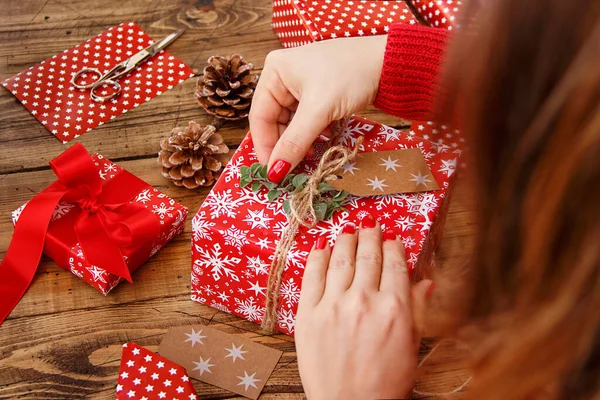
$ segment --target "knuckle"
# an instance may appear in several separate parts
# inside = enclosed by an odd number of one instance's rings
[[[401,314],[404,309],[404,305],[400,299],[394,296],[387,296],[382,302],[382,311],[387,315],[394,318]]]
[[[407,267],[406,262],[405,262],[401,260],[394,260],[387,262],[383,267],[391,272],[398,273],[403,273],[408,274],[408,271]]]
[[[305,150],[296,142],[291,138],[282,137],[281,139],[280,137],[281,144],[281,148],[284,149],[289,154],[294,157],[302,158],[305,154]]]
[[[332,259],[330,262],[329,268],[332,270],[344,270],[353,269],[354,267],[354,263],[352,259],[348,258],[335,258],[337,259]]]
[[[374,267],[378,267],[382,265],[382,258],[381,254],[374,252],[367,252],[365,253],[359,254],[357,257],[357,264],[359,263],[362,265],[370,266]]]
[[[279,50],[274,50],[269,52],[266,57],[265,60],[265,69],[268,65],[269,67],[271,66],[277,62],[281,55],[282,49],[277,49]]]

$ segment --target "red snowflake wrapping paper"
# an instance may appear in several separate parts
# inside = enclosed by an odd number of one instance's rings
[[[152,256],[177,235],[183,231],[188,209],[163,193],[149,185],[130,200],[134,203],[138,203],[151,210],[160,221],[160,234],[152,244],[150,253],[145,257],[140,257],[146,260]],[[106,295],[124,279],[86,261],[83,252],[79,243],[71,243],[58,237],[54,242],[58,242],[57,246],[61,246],[69,248],[68,264],[57,263],[60,267],[69,271],[101,292]],[[122,168],[99,154],[94,154],[92,158],[98,170],[100,178],[105,181],[111,180]],[[52,216],[51,223],[65,217],[77,206],[61,200],[55,209]],[[22,211],[27,206],[27,202],[12,213],[12,222],[16,223]],[[123,249],[124,259],[128,262],[127,255],[136,252],[135,248]],[[132,272],[141,265],[129,265]]]
[[[430,26],[435,27],[443,28],[451,30],[456,26],[456,17],[462,6],[462,1],[458,0],[408,0],[415,8],[419,14]]]
[[[250,134],[240,145],[212,190],[193,219],[191,296],[193,300],[260,324],[265,313],[265,295],[269,270],[277,242],[288,224],[282,207],[283,197],[274,203],[266,200],[266,189],[254,194],[249,188],[239,188],[240,168],[257,162]],[[414,280],[420,279],[432,266],[435,244],[439,239],[448,203],[447,199],[460,151],[460,137],[456,131],[434,129],[425,122],[423,131],[430,139],[419,136],[418,124],[407,133],[361,118],[353,117],[339,138],[339,143],[347,147],[354,146],[359,135],[365,137],[360,152],[371,152],[419,147],[434,177],[441,189],[436,191],[362,197],[350,196],[346,212],[336,212],[329,220],[321,222],[312,229],[300,228],[288,255],[280,292],[277,329],[287,334],[293,334],[303,272],[307,256],[317,237],[325,234],[331,245],[346,224],[359,224],[361,219],[370,213],[377,215],[383,229],[395,228],[404,243],[408,265],[414,272]],[[315,168],[322,153],[320,148],[313,157],[302,162],[294,171],[309,173]],[[349,163],[344,169],[348,172],[353,167]]]
[[[121,95],[103,103],[97,103],[90,98],[90,89],[77,89],[70,82],[74,74],[84,67],[98,68],[103,74],[109,71],[113,66],[152,44],[153,40],[135,23],[129,22],[113,27],[81,44],[55,55],[3,82],[2,86],[6,87],[52,134],[64,143],[68,142],[93,129],[142,104],[194,75],[193,71],[182,61],[163,50],[151,58],[127,75],[117,80],[122,87]],[[81,79],[80,84],[90,83]]]
[[[274,0],[272,24],[275,31],[284,47],[295,47],[317,41],[334,38],[379,35],[386,34],[390,24],[400,22],[414,24],[418,23],[411,11],[404,1],[400,0],[384,1],[367,1],[363,0],[353,1],[329,0]]]

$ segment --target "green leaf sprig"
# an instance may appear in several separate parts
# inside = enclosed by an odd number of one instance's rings
[[[284,180],[279,184],[274,183],[269,181],[267,177],[267,167],[263,166],[259,163],[255,163],[250,166],[242,166],[240,170],[240,186],[243,187],[249,186],[253,192],[257,192],[264,188],[268,189],[267,198],[270,202],[276,201],[285,193],[292,195],[303,191],[309,179],[309,175],[304,173],[296,174],[288,174]],[[313,206],[318,221],[328,220],[336,210],[347,210],[343,207],[348,201],[349,192],[345,191],[339,191],[328,183],[323,182],[318,185],[319,194],[315,198]],[[289,198],[283,202],[283,208],[288,216],[291,212]]]

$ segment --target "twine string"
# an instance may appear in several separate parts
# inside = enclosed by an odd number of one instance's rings
[[[265,313],[261,327],[265,332],[272,333],[277,321],[277,314],[278,300],[283,272],[286,264],[288,252],[294,243],[295,237],[300,226],[312,228],[319,222],[314,207],[315,197],[319,195],[319,184],[329,179],[333,179],[346,163],[354,159],[357,154],[363,139],[362,137],[358,137],[354,149],[348,149],[340,145],[332,146],[325,152],[316,169],[307,181],[304,188],[289,199],[290,212],[287,216],[288,224],[277,245],[270,268],[269,273],[266,295]]]

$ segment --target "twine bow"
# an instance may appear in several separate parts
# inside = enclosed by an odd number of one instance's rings
[[[311,229],[319,222],[314,207],[315,197],[319,195],[318,184],[335,177],[346,163],[353,160],[356,156],[363,138],[359,136],[353,149],[348,149],[339,145],[329,148],[324,154],[319,163],[317,168],[309,178],[303,190],[293,195],[290,199],[290,212],[287,217],[288,223],[276,248],[269,272],[266,297],[265,315],[261,327],[264,331],[272,333],[277,320],[277,314],[278,300],[282,277],[285,267],[288,252],[293,244],[297,231],[301,225]]]

